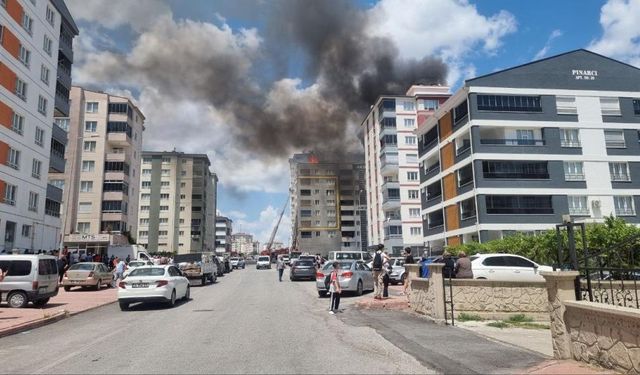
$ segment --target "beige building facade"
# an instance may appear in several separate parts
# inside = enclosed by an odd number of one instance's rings
[[[251,234],[243,233],[235,233],[231,235],[232,249],[232,253],[238,254],[242,254],[247,255],[252,254],[253,250],[253,237]]]

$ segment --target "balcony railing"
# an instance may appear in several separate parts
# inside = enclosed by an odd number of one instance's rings
[[[539,173],[535,174],[531,173],[491,173],[483,172],[484,178],[497,179],[549,179],[549,173]],[[462,185],[462,181],[460,184]]]
[[[611,181],[616,181],[620,182],[620,181],[624,182],[626,181],[630,181],[630,176],[627,174],[611,174],[610,177],[611,177]]]
[[[490,214],[553,214],[554,212],[553,207],[487,207],[487,213]]]
[[[570,147],[577,148],[581,147],[581,143],[580,141],[566,140],[561,140],[561,147]]]
[[[479,143],[486,145],[495,145],[516,146],[545,146],[545,139],[509,139],[503,138],[505,139],[481,139]]]
[[[584,207],[570,207],[569,210],[569,214],[571,215],[586,216],[590,215],[589,210],[588,208]]]
[[[635,216],[635,210],[632,208],[626,208],[628,209],[622,208],[617,208],[616,207],[615,212],[617,216]]]
[[[565,173],[565,180],[570,181],[583,181],[585,180],[585,176],[584,173]]]

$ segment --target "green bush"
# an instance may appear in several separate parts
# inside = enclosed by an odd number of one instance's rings
[[[506,322],[515,324],[528,322],[532,322],[533,320],[534,319],[523,314],[517,314],[510,316],[507,320],[506,318]]]
[[[464,322],[465,321],[480,321],[484,320],[481,316],[474,314],[461,313],[458,317],[458,321]]]
[[[487,326],[498,328],[505,328],[509,327],[509,324],[503,321],[497,321],[493,322],[487,323]]]

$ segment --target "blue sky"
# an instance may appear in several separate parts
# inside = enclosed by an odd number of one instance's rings
[[[273,32],[274,6],[287,6],[288,1],[240,0],[135,0],[66,0],[82,32],[75,42],[74,83],[130,96],[140,105],[146,116],[145,149],[207,152],[220,179],[218,207],[221,212],[231,216],[236,223],[235,230],[254,233],[261,242],[266,240],[285,200],[289,179],[287,157],[266,155],[239,141],[236,133],[244,126],[225,105],[233,94],[233,84],[226,94],[215,90],[209,91],[192,72],[214,66],[222,59],[228,59],[222,74],[229,72],[229,79],[241,79],[255,85],[265,101],[277,107],[285,98],[322,103],[315,88],[322,87],[323,76],[310,74],[308,65],[314,58],[305,53],[303,46],[282,42],[287,40]],[[418,59],[427,56],[440,57],[449,68],[447,83],[455,90],[465,79],[578,48],[587,48],[633,64],[640,65],[640,0],[528,1],[497,0],[485,1],[439,0],[360,0],[349,3],[366,21],[364,35],[386,38],[396,45],[398,59]],[[278,237],[286,241],[289,235],[288,214]],[[357,114],[343,125],[354,134],[358,121]],[[213,70],[213,79],[224,86],[218,70]],[[183,91],[175,89],[176,83],[186,85]]]

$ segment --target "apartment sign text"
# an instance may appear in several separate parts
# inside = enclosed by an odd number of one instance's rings
[[[598,75],[598,71],[596,70],[580,70],[574,69],[573,71],[572,69],[572,74],[576,80],[594,80],[596,79]]]

